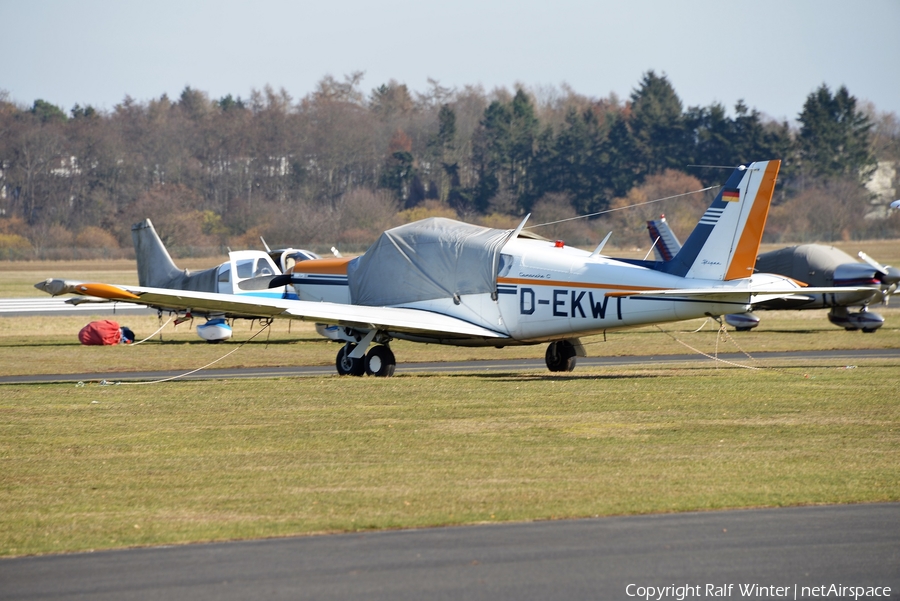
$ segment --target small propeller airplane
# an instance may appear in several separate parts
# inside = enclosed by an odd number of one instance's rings
[[[272,250],[261,238],[266,251],[254,250],[229,251],[229,260],[209,269],[194,271],[178,268],[155,229],[150,219],[145,219],[131,227],[138,272],[139,286],[273,298],[299,298],[288,288],[281,290],[271,289],[267,286],[274,275],[280,275],[301,261],[321,258],[310,250],[290,248]],[[236,313],[198,311],[194,313],[187,312],[176,320],[176,325],[197,316],[207,317],[206,322],[196,326],[197,335],[209,342],[216,343],[232,338],[232,330],[226,319],[256,316]],[[88,302],[107,303],[111,299],[84,296],[71,299],[67,302],[75,305]],[[160,305],[153,305],[159,309],[169,309]]]
[[[869,303],[887,302],[900,283],[900,270],[879,263],[861,251],[857,254],[865,263],[860,263],[847,253],[831,246],[815,244],[803,244],[760,254],[756,260],[755,271],[776,274],[802,281],[813,286],[833,287],[843,290],[840,292],[814,295],[789,299],[775,299],[757,304],[754,308],[761,310],[782,310],[829,309],[828,318],[831,323],[850,331],[857,330],[872,333],[883,325],[884,317],[868,310]],[[658,219],[648,221],[647,225],[656,258],[664,262],[670,260],[681,249],[681,244],[663,215]],[[759,324],[760,318],[751,312],[724,315],[725,321],[739,331],[748,331]],[[849,312],[848,307],[860,307],[859,311]]]
[[[553,373],[573,370],[578,356],[586,356],[580,337],[612,330],[749,311],[756,304],[777,299],[795,299],[852,290],[848,288],[805,288],[793,279],[771,274],[752,273],[781,161],[771,160],[736,167],[679,252],[667,262],[614,259],[600,253],[606,239],[592,252],[567,246],[561,241],[539,240],[523,231],[528,215],[515,230],[492,229],[441,218],[430,218],[388,230],[361,256],[301,260],[283,274],[256,279],[254,286],[269,278],[267,288],[293,287],[296,299],[47,279],[35,287],[54,295],[69,293],[153,306],[169,310],[292,319],[337,326],[337,337],[344,343],[335,360],[338,375],[392,376],[397,362],[389,344],[393,339],[462,346],[503,346],[547,343],[546,365]]]
[[[194,272],[177,268],[150,220],[146,219],[132,226],[132,235],[137,263],[140,286],[239,295],[268,298],[298,298],[287,287],[283,290],[270,289],[268,285],[273,276],[281,274],[300,261],[321,258],[309,250],[290,248],[273,250],[261,239],[267,251],[251,250],[229,251],[229,260],[215,267]],[[231,318],[256,317],[237,313],[212,312],[196,312],[206,318],[205,323],[197,325],[196,333],[209,343],[219,343],[232,337],[232,329],[227,320]],[[189,312],[176,320],[176,324],[194,317],[194,313]]]

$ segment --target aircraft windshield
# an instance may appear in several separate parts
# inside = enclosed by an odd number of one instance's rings
[[[254,276],[258,276],[275,275],[272,266],[264,259],[262,258],[257,261],[257,266],[254,272]]]

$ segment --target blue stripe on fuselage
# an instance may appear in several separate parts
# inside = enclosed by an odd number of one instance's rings
[[[269,291],[251,292],[244,292],[239,295],[242,296],[277,299],[284,299],[299,300],[299,296],[295,293],[281,291],[277,289],[273,289]]]

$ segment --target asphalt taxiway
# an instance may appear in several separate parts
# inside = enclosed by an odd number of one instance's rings
[[[172,371],[99,372],[66,374],[44,374],[0,376],[0,384],[22,384],[84,382],[149,381],[167,379],[197,380],[329,376],[336,375],[334,365],[312,366],[257,367]],[[833,350],[754,353],[752,360],[743,354],[731,353],[716,356],[725,365],[755,366],[758,362],[784,361],[793,366],[813,365],[822,360],[839,361],[852,365],[855,361],[900,358],[900,349],[864,349],[860,350]],[[531,371],[547,372],[543,359],[514,359],[506,360],[453,361],[445,362],[398,363],[395,374],[498,373],[519,373]],[[715,359],[699,354],[679,355],[627,356],[601,356],[578,358],[575,376],[579,368],[645,365],[659,365],[702,362],[713,363]],[[567,374],[552,374],[556,377],[565,377]]]
[[[95,601],[291,599],[391,601],[453,599],[478,601],[738,598],[770,599],[833,598],[839,595],[811,594],[815,587],[864,587],[896,599],[900,590],[900,503],[701,512],[340,534],[97,552],[0,560],[0,598],[11,601],[91,599]],[[756,584],[755,595],[741,594]]]

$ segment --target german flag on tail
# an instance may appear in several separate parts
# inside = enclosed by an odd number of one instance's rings
[[[725,202],[738,202],[740,199],[740,190],[737,188],[725,188],[722,194],[722,200]]]

